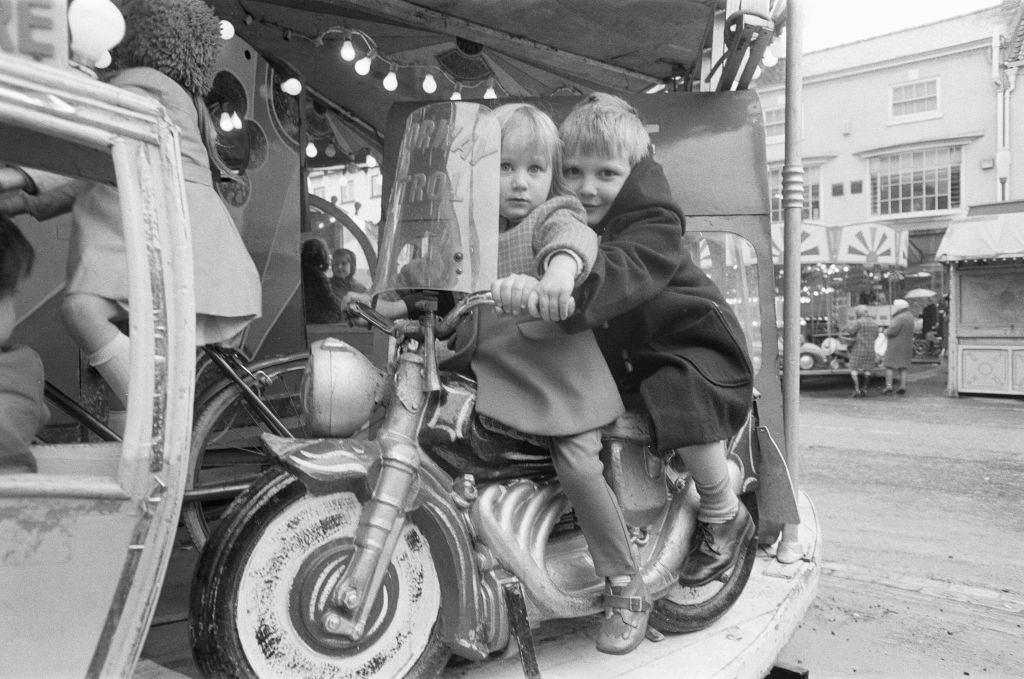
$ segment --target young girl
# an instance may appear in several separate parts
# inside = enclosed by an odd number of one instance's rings
[[[349,292],[364,293],[368,292],[367,288],[354,278],[357,266],[355,252],[346,248],[336,248],[332,254],[332,262],[331,266],[333,275],[330,282],[333,293],[339,300],[344,298]]]
[[[600,428],[624,412],[621,398],[591,331],[569,335],[555,324],[572,314],[572,290],[588,276],[597,252],[598,238],[586,224],[586,215],[579,201],[563,192],[561,177],[561,146],[555,124],[535,106],[511,103],[494,110],[501,126],[499,277],[490,290],[502,314],[478,313],[476,323],[465,323],[456,339],[456,351],[470,347],[470,365],[478,383],[477,413],[524,432],[549,437],[552,459],[562,488],[574,508],[592,555],[596,572],[618,587],[627,584],[639,570],[618,501],[602,475]],[[607,634],[598,639],[598,650],[617,653],[633,650],[602,643]],[[536,314],[541,321],[518,314],[528,310]]]
[[[43,398],[44,373],[40,357],[28,346],[8,346],[15,324],[14,297],[20,282],[30,275],[34,260],[34,252],[31,245],[14,223],[0,214],[0,474],[36,471],[36,463],[29,446],[36,433],[48,421],[49,413]]]
[[[134,0],[122,4],[127,34],[112,54],[117,71],[108,82],[161,101],[180,132],[183,171],[190,219],[194,264],[197,344],[230,342],[261,312],[260,278],[230,215],[213,186],[210,166],[211,160],[223,174],[232,175],[215,151],[216,132],[202,98],[212,87],[215,61],[220,48],[219,21],[210,8],[199,0]],[[127,264],[122,229],[142,226],[122,223],[116,186],[75,182],[79,188],[71,208],[74,222],[68,261],[68,280],[62,314],[66,328],[123,404],[128,400],[128,339],[114,323],[124,319],[127,302]],[[53,204],[52,196],[32,196],[36,189],[30,177],[21,172],[26,209],[39,218],[54,215],[40,212]]]

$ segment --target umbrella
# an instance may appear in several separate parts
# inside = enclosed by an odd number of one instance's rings
[[[937,295],[936,292],[928,289],[920,288],[916,288],[909,291],[903,295],[903,298],[907,300],[921,298],[928,298]]]

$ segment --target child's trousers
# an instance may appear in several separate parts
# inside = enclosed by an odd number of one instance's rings
[[[597,575],[604,577],[631,575],[639,572],[625,522],[616,497],[604,478],[603,465],[600,459],[601,437],[599,428],[579,434],[552,438],[552,459],[561,486],[574,510],[592,556]]]

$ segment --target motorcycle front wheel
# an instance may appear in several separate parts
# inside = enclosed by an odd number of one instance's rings
[[[699,587],[689,587],[678,584],[664,596],[654,602],[649,624],[660,632],[674,634],[695,632],[706,628],[726,613],[737,600],[748,582],[757,554],[757,530],[743,548],[735,566],[724,574],[723,578]],[[756,525],[757,519],[756,501],[752,493],[741,497]]]
[[[343,491],[321,496],[309,495],[300,481],[284,471],[271,472],[239,496],[213,534],[198,564],[191,597],[190,630],[195,660],[204,676],[250,678],[433,677],[444,668],[450,653],[439,637],[440,583],[427,539],[411,519],[407,521],[368,621],[365,635],[357,641],[327,633],[311,613],[310,600],[326,564],[349,559],[362,506],[354,493]]]

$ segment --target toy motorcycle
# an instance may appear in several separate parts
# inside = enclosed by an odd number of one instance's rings
[[[498,158],[479,129],[494,124],[489,115],[466,103],[430,105],[407,122],[375,290],[411,289],[455,292],[455,307],[440,317],[434,294],[426,294],[422,318],[396,325],[361,307],[358,311],[370,324],[397,337],[396,356],[383,374],[344,342],[325,340],[312,348],[305,389],[307,417],[330,435],[318,440],[264,439],[280,465],[236,499],[202,553],[192,591],[191,630],[195,660],[206,676],[273,677],[429,677],[440,673],[452,653],[476,661],[518,645],[525,667],[531,662],[530,628],[547,619],[585,616],[600,612],[603,588],[543,443],[479,418],[474,412],[476,386],[467,376],[439,371],[434,339],[448,335],[491,296],[477,292],[495,272],[497,234],[482,227],[497,222],[496,207],[485,199],[437,201],[437,196],[467,196],[463,184],[481,185]],[[645,413],[628,413],[603,431],[605,475],[617,496],[641,559],[642,576],[655,602],[650,625],[671,634],[702,629],[724,613],[743,591],[756,555],[756,537],[745,544],[734,567],[717,581],[696,589],[681,587],[677,579],[695,531],[698,498],[687,473],[656,455]],[[729,445],[733,487],[752,508],[752,440],[748,426]],[[376,400],[384,414],[381,426],[370,439],[345,438],[370,416]],[[333,402],[344,393],[345,409]],[[432,193],[431,206],[419,205]]]

